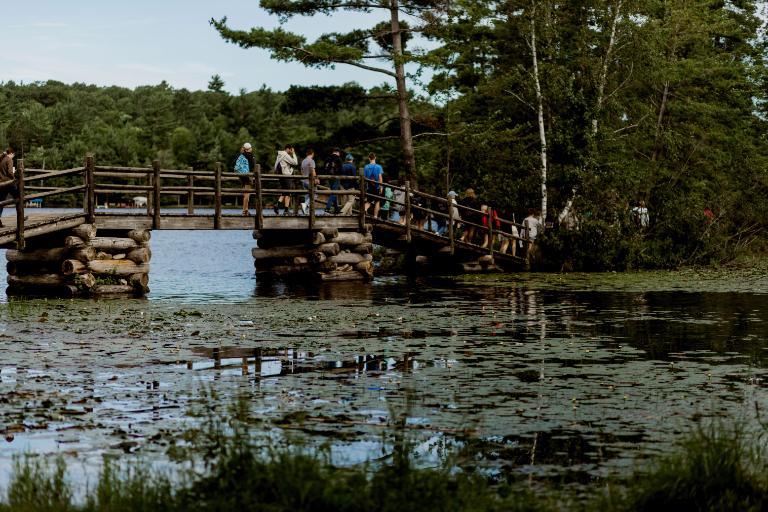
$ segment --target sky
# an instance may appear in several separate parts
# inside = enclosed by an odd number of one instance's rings
[[[130,87],[157,84],[164,80],[174,87],[194,90],[205,89],[212,75],[219,74],[224,80],[226,90],[236,94],[241,88],[250,91],[266,86],[280,92],[292,85],[337,85],[354,81],[367,88],[391,82],[386,75],[341,65],[334,69],[306,68],[299,64],[273,61],[266,50],[246,49],[225,42],[209,24],[210,19],[228,16],[231,28],[248,29],[254,26],[277,27],[280,21],[261,9],[257,0],[134,0],[126,1],[104,0],[29,0],[5,10],[0,48],[0,81],[29,82],[50,80]],[[373,26],[384,19],[381,14],[342,13],[331,17],[321,16],[296,18],[284,25],[286,29],[303,34],[311,40],[321,33]]]

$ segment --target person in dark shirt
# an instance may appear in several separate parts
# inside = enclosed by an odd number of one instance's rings
[[[354,157],[350,154],[346,154],[344,165],[342,165],[340,174],[344,177],[341,181],[341,188],[347,190],[353,190],[356,186],[356,182],[355,178],[357,171],[354,162]],[[352,209],[354,205],[355,197],[354,195],[346,195],[343,202],[344,204],[341,211],[342,215],[349,215],[352,213]]]
[[[341,152],[339,148],[334,148],[331,154],[326,160],[323,174],[327,175],[338,176],[341,174],[342,163],[340,154]],[[331,193],[327,201],[325,211],[327,213],[339,213],[340,210],[337,195]],[[339,179],[334,179],[331,183],[330,190],[338,190],[341,185]]]

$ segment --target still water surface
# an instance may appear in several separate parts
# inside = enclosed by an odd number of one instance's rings
[[[0,474],[7,478],[11,458],[18,453],[63,454],[79,467],[96,467],[104,454],[133,454],[160,460],[195,420],[189,415],[206,393],[216,393],[221,412],[239,396],[247,398],[262,434],[272,440],[290,438],[328,445],[336,463],[354,463],[387,457],[393,418],[403,419],[424,465],[438,464],[446,446],[461,465],[479,465],[491,472],[542,475],[579,481],[625,470],[636,460],[667,448],[677,435],[710,418],[727,418],[755,428],[768,405],[768,329],[768,280],[761,272],[561,275],[512,275],[490,278],[424,278],[378,277],[372,285],[256,282],[250,250],[254,244],[248,232],[158,232],[154,233],[150,300],[118,301],[14,301],[0,306],[0,433]]]

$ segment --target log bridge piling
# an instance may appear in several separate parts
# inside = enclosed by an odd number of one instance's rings
[[[156,160],[151,167],[98,166],[89,155],[82,167],[62,170],[25,169],[23,158],[17,161],[15,180],[21,195],[0,201],[1,206],[15,206],[15,217],[4,217],[0,230],[0,247],[7,247],[8,295],[96,296],[142,296],[149,292],[150,230],[168,229],[183,230],[233,229],[252,230],[257,245],[251,249],[257,274],[309,277],[318,281],[368,281],[373,277],[376,257],[403,256],[413,268],[423,271],[481,272],[522,268],[529,241],[519,235],[523,227],[503,218],[489,221],[487,213],[451,203],[451,199],[388,184],[399,199],[383,197],[383,190],[360,174],[355,177],[317,176],[315,181],[296,176],[261,174],[259,165],[243,180],[243,175],[225,171],[218,162],[209,170],[164,170]],[[360,205],[378,200],[390,202],[390,209],[399,211],[399,221],[389,217],[375,218]],[[295,209],[276,216],[270,209],[277,195],[292,195]],[[30,201],[44,198],[65,207],[55,213],[39,213],[40,208],[26,210]],[[146,200],[132,208],[96,208],[99,202],[125,202],[138,196]],[[246,192],[255,199],[253,215],[241,215],[237,201]],[[338,215],[322,215],[322,209],[331,193],[343,207]],[[507,239],[513,251],[499,254],[493,242]],[[480,239],[460,239],[460,229],[474,228]],[[306,214],[301,214],[298,206],[307,194],[312,199]],[[492,242],[485,247],[480,241],[485,234]]]

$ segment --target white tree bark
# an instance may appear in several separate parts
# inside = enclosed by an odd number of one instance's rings
[[[531,44],[534,84],[536,93],[538,122],[540,141],[541,146],[540,153],[541,165],[540,169],[541,189],[541,220],[543,226],[545,224],[547,216],[547,147],[546,132],[544,122],[544,115],[543,98],[540,81],[536,37],[536,1],[532,0],[531,25]]]

